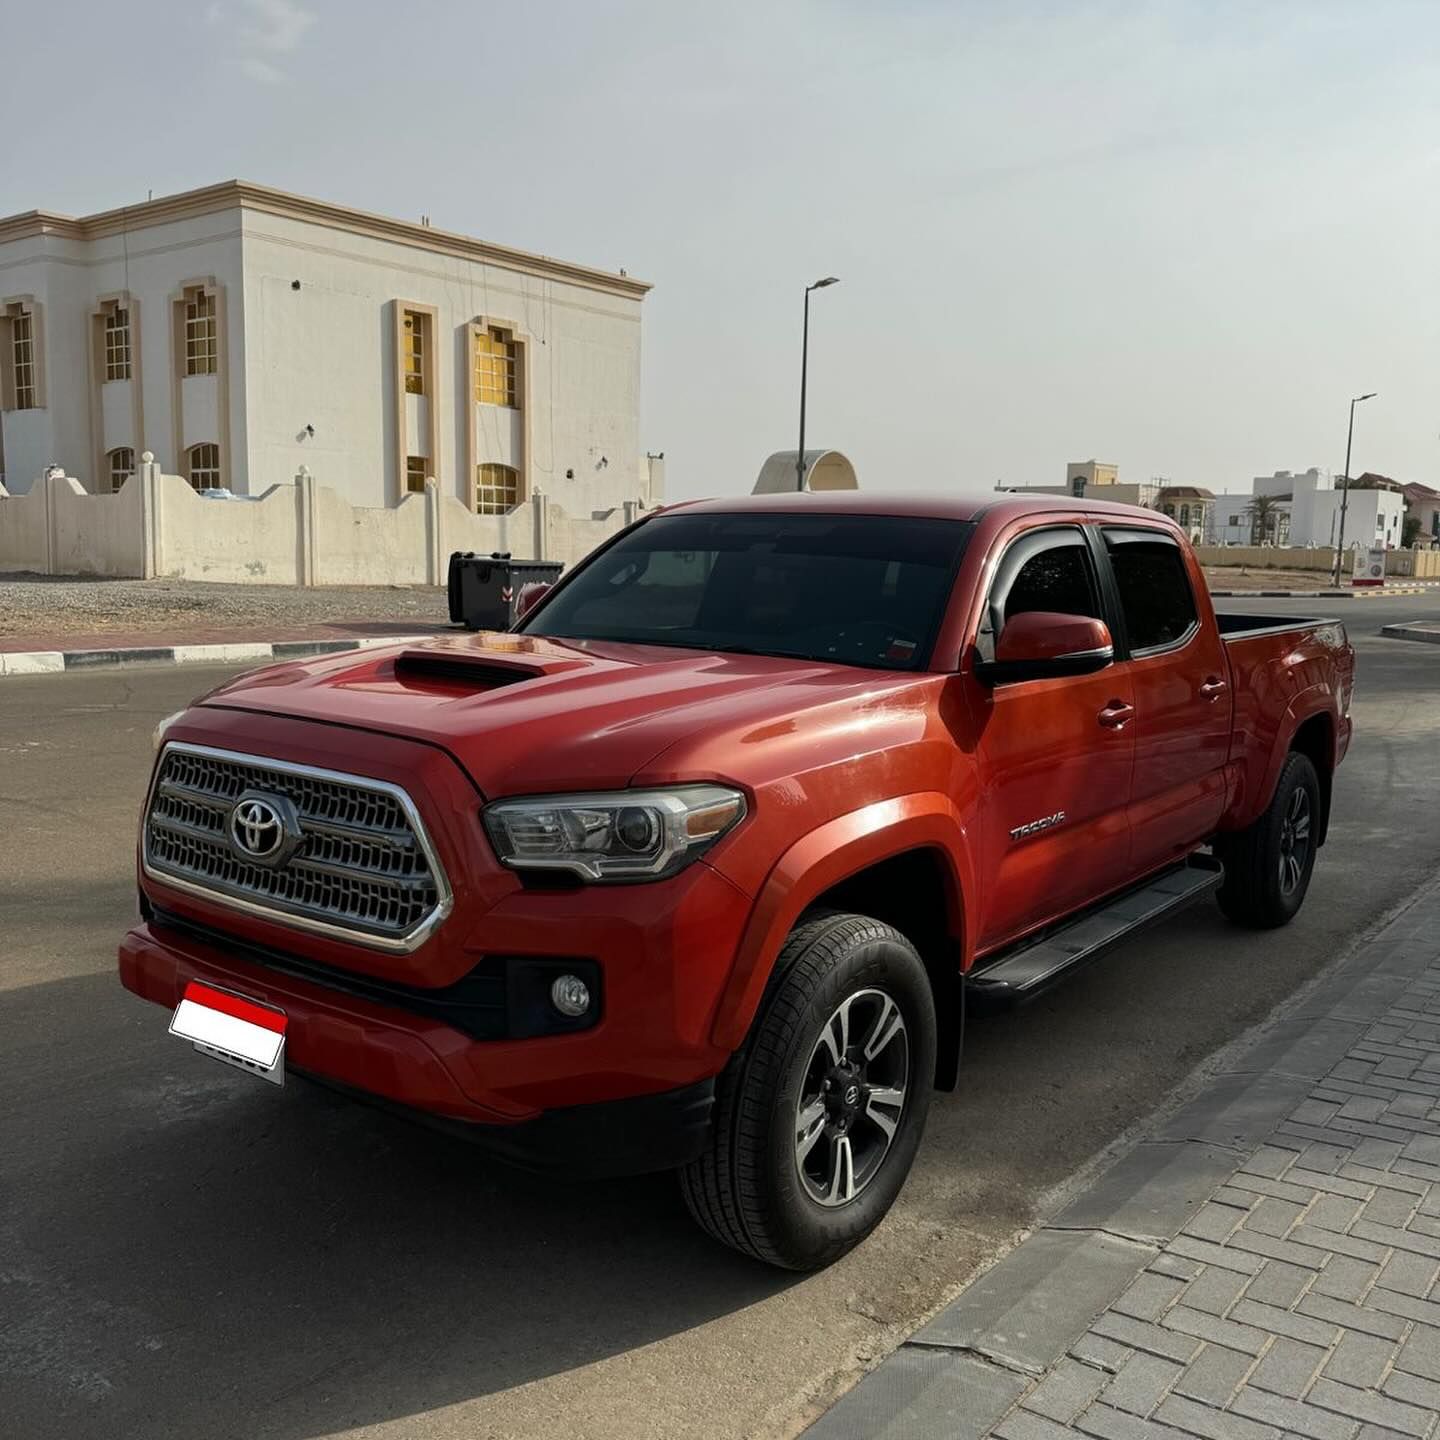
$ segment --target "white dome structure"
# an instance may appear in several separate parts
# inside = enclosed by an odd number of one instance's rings
[[[751,494],[793,493],[799,491],[825,491],[858,490],[858,480],[852,463],[841,451],[811,448],[804,453],[803,481],[797,471],[797,451],[790,450],[775,452],[763,463]]]

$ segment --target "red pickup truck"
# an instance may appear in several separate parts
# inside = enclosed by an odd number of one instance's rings
[[[1214,614],[1197,559],[1173,523],[1148,510],[1064,499],[912,499],[848,493],[684,504],[647,517],[586,559],[506,631],[277,664],[226,683],[162,726],[140,838],[141,919],[119,948],[123,984],[175,1012],[170,1029],[213,1056],[277,1081],[294,1072],[415,1113],[522,1162],[611,1174],[675,1168],[699,1224],[741,1252],[796,1270],[824,1265],[863,1239],[894,1201],[918,1149],[932,1089],[954,1087],[966,1000],[1020,1001],[1139,930],[1208,893],[1242,926],[1284,925],[1300,908],[1329,819],[1333,774],[1349,742],[1354,656],[1341,623]]]

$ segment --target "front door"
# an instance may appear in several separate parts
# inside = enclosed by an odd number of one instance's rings
[[[1132,725],[1136,699],[1127,666],[1120,663],[1090,675],[986,686],[971,676],[982,815],[979,950],[992,949],[1125,883],[1129,866],[1128,806],[1134,749]],[[1106,618],[1094,557],[1079,526],[1050,526],[1026,532],[1011,541],[997,568],[976,645],[982,656],[1014,615],[1031,610]]]
[[[1185,856],[1212,836],[1224,808],[1233,705],[1228,658],[1216,625],[1204,623],[1196,591],[1204,579],[1173,537],[1159,528],[1106,526],[1102,531],[1119,601],[1135,692],[1136,717],[1132,727],[1135,755],[1130,805],[1131,867],[1137,876]]]

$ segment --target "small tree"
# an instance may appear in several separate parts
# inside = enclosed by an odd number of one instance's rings
[[[1276,497],[1265,495],[1256,495],[1245,508],[1251,523],[1251,544],[1258,545],[1277,538],[1276,532],[1281,512]]]
[[[1404,518],[1402,529],[1402,547],[1407,548],[1413,548],[1421,530],[1421,519],[1417,516]]]

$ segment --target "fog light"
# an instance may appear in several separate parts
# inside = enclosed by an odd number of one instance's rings
[[[591,1001],[589,988],[581,978],[572,974],[564,974],[554,980],[549,991],[554,1008],[563,1015],[572,1018],[583,1016],[589,1009]]]

